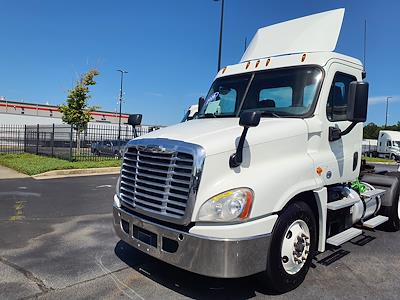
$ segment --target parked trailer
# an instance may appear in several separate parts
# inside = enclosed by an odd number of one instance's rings
[[[357,59],[334,52],[344,15],[344,8],[293,20],[259,29],[239,63],[225,67],[219,71],[202,106],[196,119],[159,130],[128,142],[113,204],[114,229],[119,237],[140,251],[183,269],[208,276],[227,278],[240,277],[258,273],[265,284],[280,293],[296,288],[304,280],[316,252],[324,252],[327,244],[336,247],[362,234],[364,228],[370,229],[382,224],[392,231],[399,229],[399,173],[360,175],[363,125],[367,115],[368,83],[363,80],[365,74],[361,62]]]
[[[377,149],[378,141],[373,139],[363,139],[362,142],[362,154],[366,156],[373,157],[377,156]]]

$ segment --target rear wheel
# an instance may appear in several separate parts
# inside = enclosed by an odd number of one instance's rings
[[[262,278],[268,287],[276,292],[283,293],[291,290],[299,286],[303,281],[309,269],[312,259],[312,254],[315,253],[317,240],[316,235],[316,220],[309,206],[303,202],[295,202],[287,207],[280,216],[275,226],[272,236],[266,271],[263,273]]]
[[[384,224],[384,227],[388,230],[393,232],[398,231],[399,231],[400,227],[400,211],[399,198],[397,198],[392,205],[393,206],[387,207],[383,207],[384,211],[383,215],[388,216],[389,220]]]
[[[383,215],[388,216],[389,220],[384,224],[384,226],[387,230],[395,232],[400,230],[400,213],[399,192],[394,195],[393,201],[390,207],[383,207]],[[397,177],[400,182],[400,172],[389,172],[385,174],[388,176]]]

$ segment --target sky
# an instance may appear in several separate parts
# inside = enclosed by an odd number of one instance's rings
[[[212,0],[117,0],[113,1],[97,0],[66,0],[62,1],[46,0],[0,0],[0,95],[10,100],[19,100],[57,105],[65,101],[68,91],[81,74],[91,68],[97,68],[100,73],[97,79],[97,85],[92,88],[90,104],[100,106],[102,110],[116,111],[118,104],[120,74],[115,70],[120,69],[128,71],[124,78],[124,94],[123,111],[127,113],[141,113],[145,124],[169,125],[179,122],[188,106],[197,103],[198,97],[206,94],[216,73],[219,32],[220,3]],[[386,97],[390,96],[388,124],[397,123],[400,119],[400,81],[398,72],[400,64],[400,0],[364,0],[341,1],[297,0],[225,0],[225,12],[222,54],[222,66],[238,63],[243,53],[245,40],[250,41],[258,28],[295,18],[341,7],[346,7],[345,17],[336,51],[362,59],[363,51],[363,31],[365,18],[368,25],[366,68],[370,89],[368,121],[383,125],[385,118]]]

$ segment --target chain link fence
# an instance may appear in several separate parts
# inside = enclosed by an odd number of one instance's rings
[[[0,153],[31,153],[64,159],[72,161],[115,159],[120,157],[126,143],[132,139],[158,129],[163,126],[141,126],[134,128],[129,125],[122,125],[120,132],[118,126],[105,124],[104,125],[90,124],[83,130],[79,132],[69,125],[56,125],[0,125]]]

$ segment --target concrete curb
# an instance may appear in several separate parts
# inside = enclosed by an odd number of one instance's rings
[[[25,178],[29,178],[30,176],[19,172],[7,167],[0,165],[0,179],[10,179]]]
[[[368,165],[368,163],[371,164],[386,165],[397,165],[400,163],[394,162],[367,162]]]
[[[120,172],[120,167],[108,167],[106,168],[97,168],[77,169],[55,170],[31,176],[33,178],[37,180],[48,179],[58,178],[71,177],[85,176],[104,175],[118,175]]]

